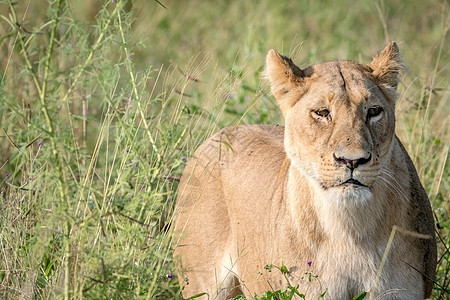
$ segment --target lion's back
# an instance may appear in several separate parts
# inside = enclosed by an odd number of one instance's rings
[[[284,127],[275,125],[241,125],[224,128],[210,137],[197,149],[187,165],[180,182],[180,191],[189,187],[194,189],[211,185],[216,187],[220,185],[222,193],[228,198],[232,197],[234,192],[241,198],[245,198],[245,191],[250,189],[254,192],[259,186],[266,187],[278,170],[286,156],[283,145],[284,133]],[[192,205],[191,201],[197,196],[189,196],[184,203],[179,205],[188,206]]]

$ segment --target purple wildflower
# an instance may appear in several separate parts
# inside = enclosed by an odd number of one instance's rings
[[[138,162],[137,162],[133,165],[136,167],[138,167]]]
[[[182,160],[185,164],[187,162],[187,158],[185,157],[183,157]]]
[[[11,175],[8,173],[5,174],[6,178],[7,178]]]
[[[40,147],[42,144],[42,142],[38,142],[37,145]]]
[[[173,278],[173,274],[172,273],[168,273],[170,274],[167,274],[167,278],[171,278],[169,279]]]
[[[127,58],[129,61],[133,61],[132,60],[131,56],[127,56]]]
[[[129,153],[130,149],[128,148],[127,150],[126,148],[126,152]]]
[[[311,266],[312,262],[310,261],[308,261],[307,264],[309,266]]]
[[[76,192],[76,190],[72,190],[74,191],[71,193],[75,194]]]

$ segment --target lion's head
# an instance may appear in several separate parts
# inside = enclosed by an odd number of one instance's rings
[[[397,45],[393,41],[367,65],[358,64],[350,61],[335,61],[318,64],[302,70],[289,59],[271,50],[267,57],[267,75],[271,85],[272,92],[278,101],[285,119],[285,149],[294,166],[298,168],[323,190],[333,190],[342,193],[362,193],[368,196],[383,168],[383,163],[388,161],[395,130],[395,114],[396,88],[402,66]]]

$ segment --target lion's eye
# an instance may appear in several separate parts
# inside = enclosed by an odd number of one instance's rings
[[[316,114],[321,117],[328,117],[330,113],[329,110],[325,109],[321,109],[316,111],[315,110],[315,114]]]
[[[372,107],[368,109],[367,115],[367,119],[369,119],[377,116],[381,114],[383,110],[382,108],[377,106],[378,107]]]

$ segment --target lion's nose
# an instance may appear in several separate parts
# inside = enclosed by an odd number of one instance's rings
[[[339,163],[344,164],[350,169],[353,170],[359,166],[367,163],[371,160],[371,152],[370,154],[369,152],[367,157],[362,157],[355,159],[351,159],[343,157],[340,157],[336,156],[333,152],[333,156],[335,160]]]

